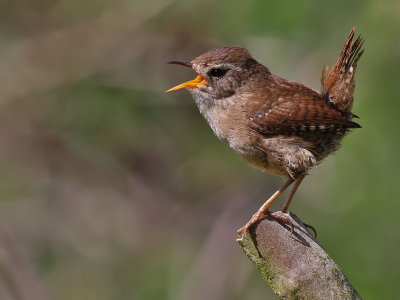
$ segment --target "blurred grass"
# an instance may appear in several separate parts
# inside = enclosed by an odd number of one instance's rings
[[[193,77],[193,72],[165,64],[169,60],[190,60],[210,48],[228,44],[243,44],[276,74],[318,88],[322,65],[334,63],[349,31],[355,25],[366,40],[365,53],[359,64],[354,110],[363,128],[355,131],[345,138],[342,148],[314,170],[301,187],[291,209],[318,229],[319,239],[365,299],[391,299],[397,296],[397,281],[400,276],[398,214],[400,209],[398,177],[399,163],[398,79],[400,75],[399,1],[320,1],[267,2],[259,0],[243,1],[172,1],[162,0],[140,1],[22,1],[0,2],[0,168],[0,192],[1,218],[0,261],[6,272],[0,284],[0,299],[14,299],[11,284],[26,299],[255,299],[274,298],[269,289],[235,244],[235,230],[243,224],[266,197],[281,184],[281,179],[263,174],[247,166],[229,149],[215,138],[187,93],[163,94],[169,87]]]

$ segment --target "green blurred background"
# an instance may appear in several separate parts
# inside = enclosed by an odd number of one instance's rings
[[[364,55],[359,63],[354,112],[361,117],[360,123],[363,127],[346,137],[340,150],[311,172],[299,190],[291,207],[303,220],[317,228],[320,241],[365,299],[393,299],[398,297],[400,236],[399,165],[399,153],[400,1],[394,1],[238,1],[192,1],[150,0],[146,1],[2,0],[0,6],[0,299],[276,299],[270,289],[236,244],[236,229],[242,226],[265,199],[281,185],[283,180],[252,169],[214,136],[186,91],[165,95],[164,90],[196,76],[191,70],[165,64],[170,60],[190,60],[209,49],[223,45],[242,44],[275,74],[319,89],[322,66],[335,62],[351,28],[355,25],[366,41]]]

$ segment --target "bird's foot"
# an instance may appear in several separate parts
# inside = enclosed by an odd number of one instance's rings
[[[286,213],[282,212],[283,211],[271,212],[267,211],[267,215],[274,218],[282,221],[289,226],[290,226],[291,232],[291,237],[293,234],[294,230],[294,226],[289,217]]]
[[[268,210],[271,205],[279,196],[282,192],[294,182],[294,179],[290,176],[283,186],[270,197],[259,209],[252,217],[246,225],[238,230],[237,232],[238,236],[241,236],[243,232],[247,232],[250,227],[255,223],[262,218],[263,215],[271,215],[271,214]],[[290,197],[284,207],[286,209],[289,204],[290,200],[301,181],[301,179],[298,184],[296,184],[295,188],[292,192]],[[291,224],[290,220],[286,216],[286,218],[278,216],[276,218],[283,220],[288,224]],[[273,218],[275,216],[273,212],[272,214]],[[292,229],[292,233],[293,231],[293,225],[291,225]]]
[[[264,210],[266,211],[258,210],[252,217],[246,224],[246,225],[238,230],[237,231],[237,235],[240,236],[248,231],[250,227],[258,221],[265,215],[269,216],[278,220],[281,220],[291,228],[291,236],[294,232],[294,228],[293,224],[287,214],[281,211],[273,212],[268,211],[270,210]],[[309,227],[312,228],[312,226]]]
[[[247,232],[251,226],[259,220],[261,219],[264,214],[263,211],[260,210],[256,212],[248,222],[247,222],[245,226],[244,226],[238,230],[237,231],[237,235],[240,237],[242,234]]]

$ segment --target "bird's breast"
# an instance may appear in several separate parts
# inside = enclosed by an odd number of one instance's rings
[[[226,142],[230,144],[234,144],[234,132],[239,125],[240,121],[240,118],[234,108],[235,104],[235,100],[230,97],[222,99],[214,99],[208,95],[194,90],[195,91],[191,91],[192,95],[198,107],[200,112],[203,116],[213,131],[216,136],[221,140]]]

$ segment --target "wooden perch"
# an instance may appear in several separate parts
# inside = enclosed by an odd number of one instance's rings
[[[292,213],[288,213],[294,226],[294,233],[290,235],[290,227],[285,224],[270,217],[265,217],[256,224],[241,238],[237,240],[241,248],[259,270],[267,282],[280,299],[362,299],[336,264],[307,230],[304,224]]]

